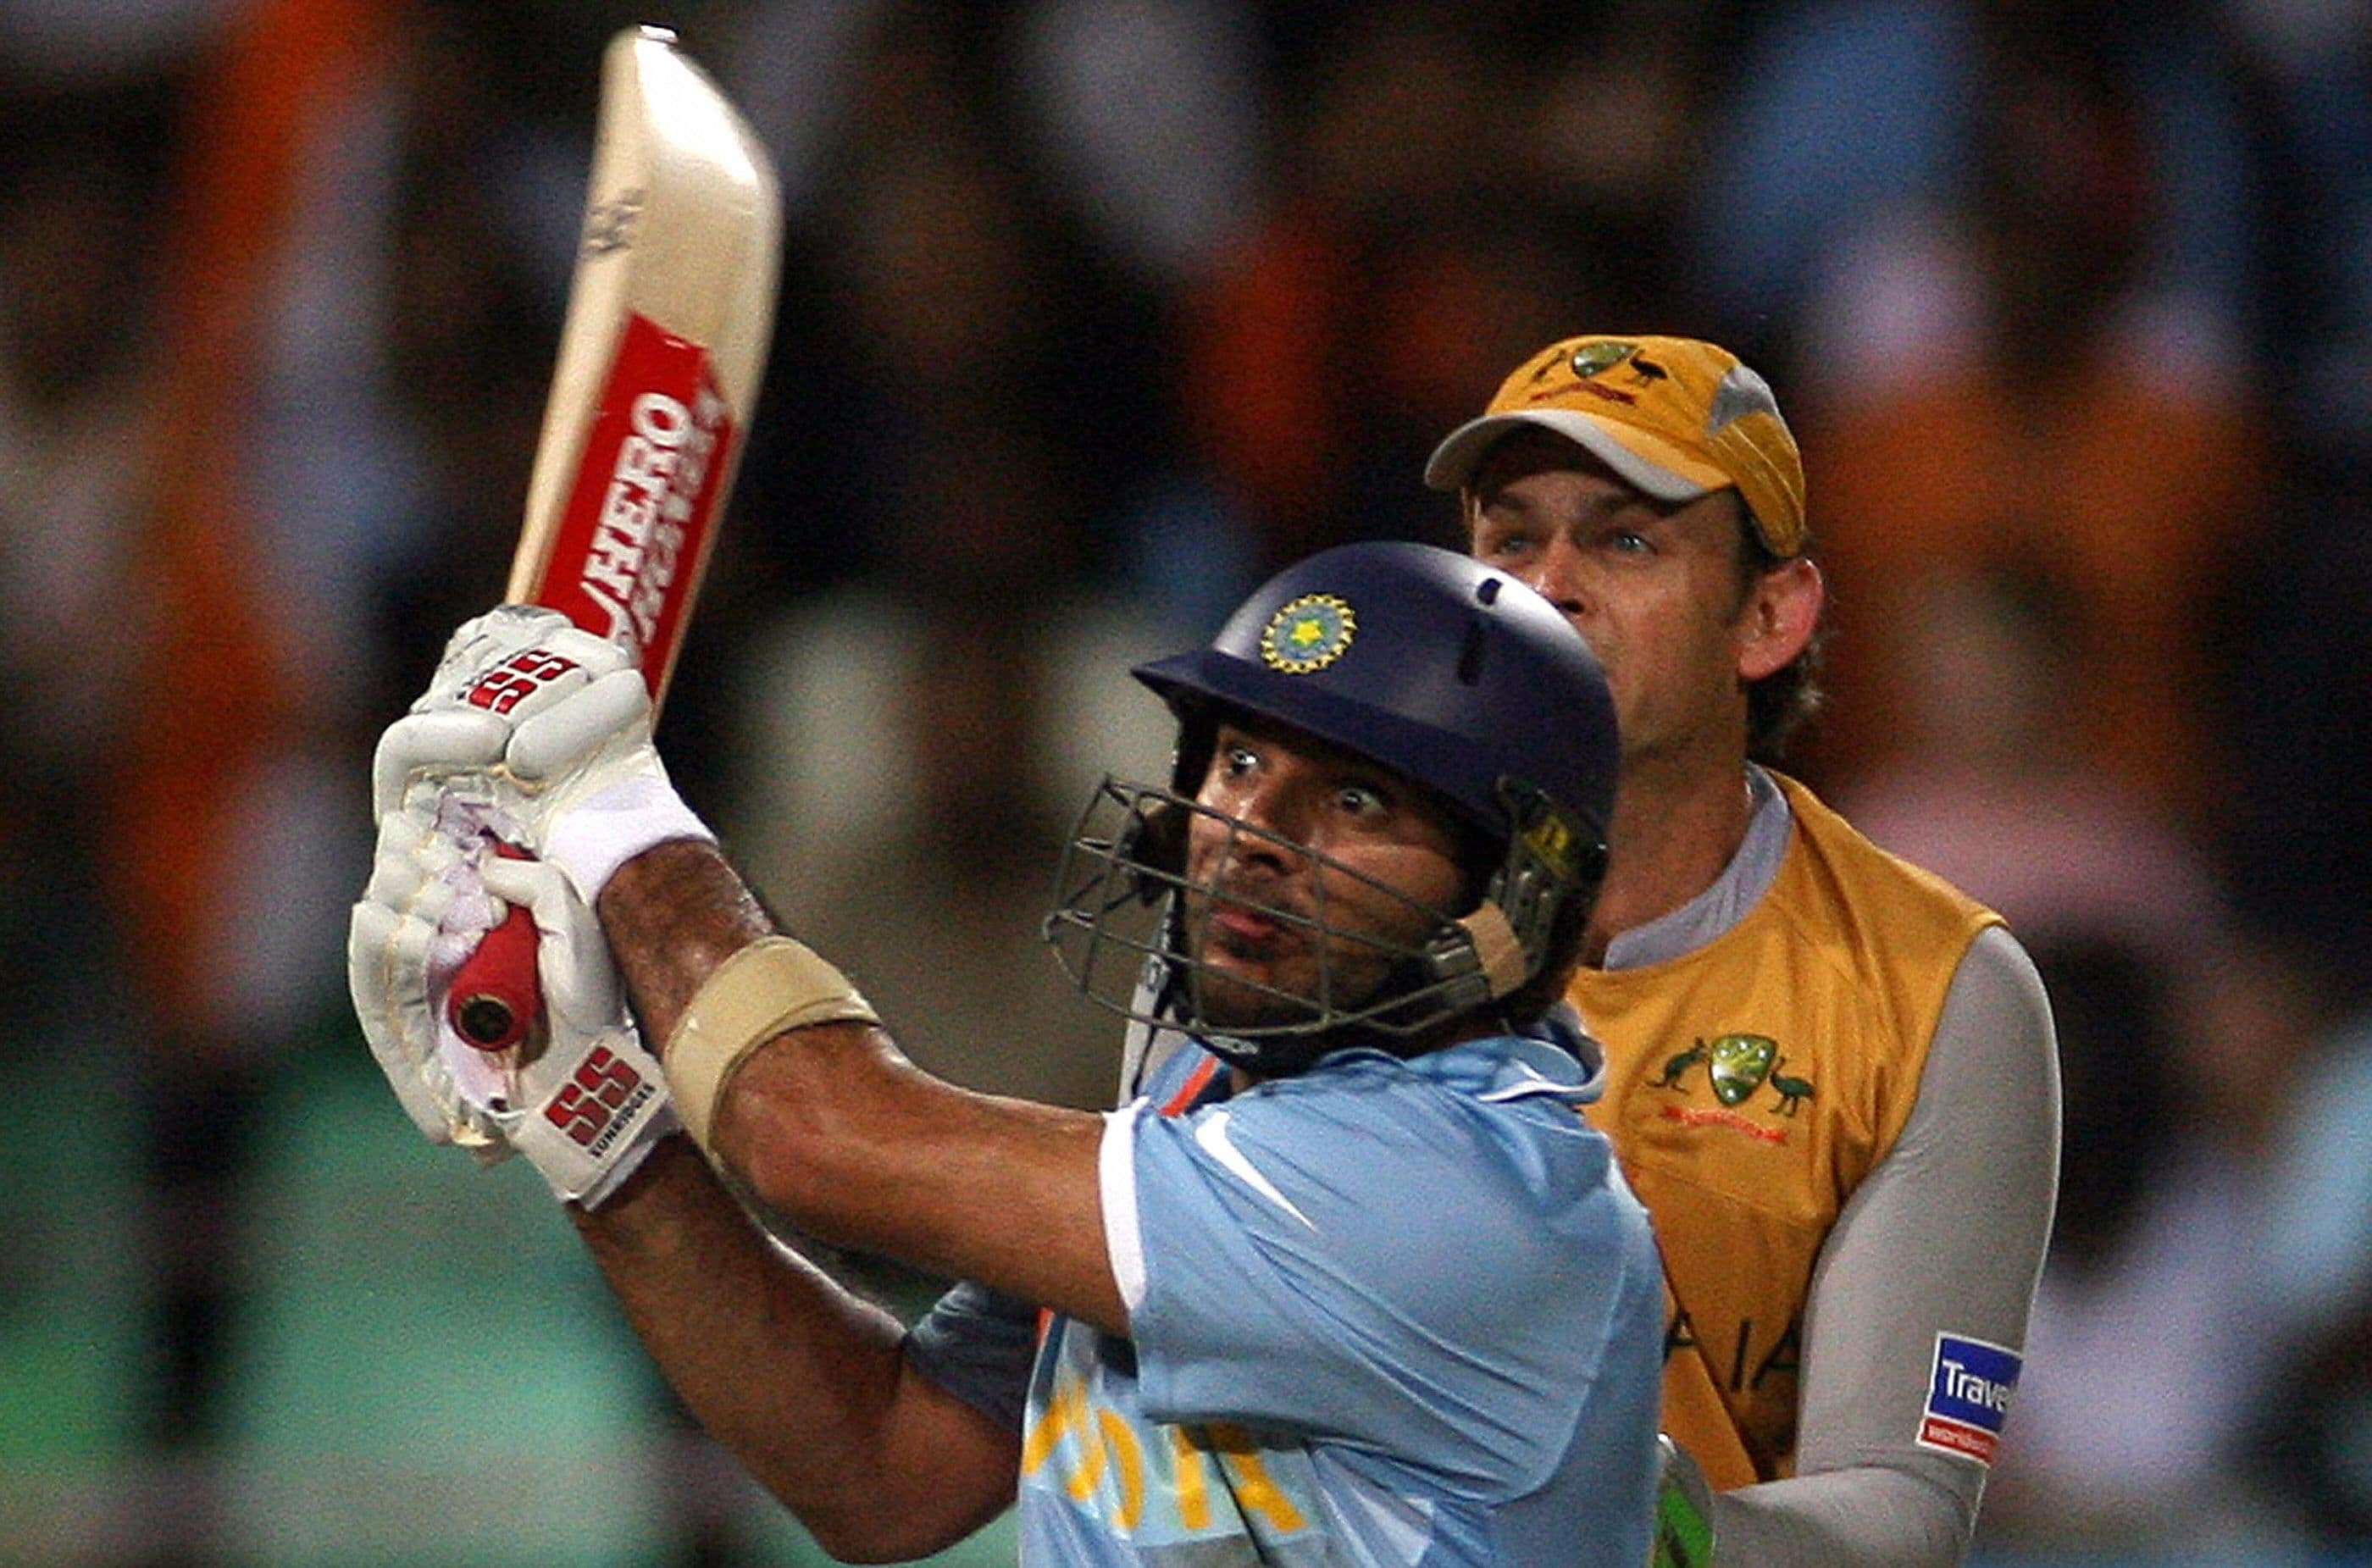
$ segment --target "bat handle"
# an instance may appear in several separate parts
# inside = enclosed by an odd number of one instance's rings
[[[514,904],[501,923],[486,934],[456,971],[446,1002],[448,1023],[462,1039],[481,1050],[495,1052],[522,1043],[541,1018],[542,1003],[536,960],[540,936],[529,910]],[[496,853],[521,859],[526,852],[498,842]]]

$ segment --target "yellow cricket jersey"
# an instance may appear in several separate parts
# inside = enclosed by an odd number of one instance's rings
[[[1584,969],[1569,994],[1608,1054],[1607,1093],[1586,1114],[1613,1138],[1628,1178],[1651,1214],[1666,1264],[1668,1321],[1662,1421],[1720,1490],[1793,1473],[1803,1313],[1817,1254],[1849,1196],[1891,1147],[1909,1116],[1947,992],[1971,940],[1999,917],[1937,878],[1878,849],[1799,784],[1775,775],[1795,820],[1774,882],[1742,921],[1703,947],[1665,962],[1612,970]]]

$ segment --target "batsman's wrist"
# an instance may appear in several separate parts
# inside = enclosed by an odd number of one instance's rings
[[[660,1056],[682,1123],[704,1152],[712,1152],[712,1127],[715,1114],[734,1074],[751,1052],[778,1035],[794,1028],[830,1022],[879,1022],[875,1010],[834,966],[794,938],[774,935],[751,943],[730,955],[709,975],[670,1031]]]
[[[595,905],[610,877],[628,861],[659,843],[681,840],[715,842],[715,833],[685,804],[664,777],[645,774],[622,780],[569,807],[548,825],[541,850],[541,858],[560,870],[588,906]]]

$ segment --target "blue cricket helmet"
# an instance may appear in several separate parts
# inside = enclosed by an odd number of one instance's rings
[[[1357,753],[1436,791],[1493,841],[1504,845],[1522,826],[1511,817],[1504,785],[1527,784],[1556,803],[1590,842],[1604,843],[1619,764],[1615,710],[1599,663],[1583,638],[1548,600],[1509,575],[1449,550],[1411,541],[1374,541],[1331,548],[1279,573],[1241,604],[1209,646],[1139,665],[1132,673],[1168,700],[1190,730],[1209,703],[1281,722]]]
[[[1087,994],[1138,1021],[1187,1028],[1237,1064],[1269,1074],[1300,1071],[1326,1051],[1352,1043],[1421,1050],[1447,1020],[1494,1006],[1518,1021],[1552,1003],[1601,876],[1619,760],[1614,708],[1600,668],[1583,638],[1551,603],[1517,580],[1448,549],[1380,540],[1330,549],[1281,572],[1246,599],[1208,646],[1139,665],[1132,673],[1169,702],[1181,727],[1169,786],[1103,782],[1067,848],[1046,936]],[[1482,850],[1477,908],[1436,912],[1436,935],[1402,954],[1396,984],[1371,997],[1285,996],[1299,1011],[1286,1021],[1206,1030],[1195,1003],[1199,959],[1181,948],[1173,897],[1190,890],[1179,860],[1184,817],[1209,810],[1194,802],[1221,721],[1250,716],[1279,724],[1359,755],[1428,790],[1472,831]],[[1098,974],[1114,970],[1105,956],[1143,960],[1124,1002]],[[1125,922],[1167,908],[1157,926],[1132,934]]]

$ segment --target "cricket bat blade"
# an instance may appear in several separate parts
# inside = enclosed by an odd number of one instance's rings
[[[617,33],[606,50],[581,240],[506,599],[560,610],[578,626],[616,642],[636,659],[657,710],[669,686],[731,491],[771,343],[779,266],[781,199],[771,157],[727,97],[662,28],[640,27]],[[447,1004],[448,1022],[462,1038],[488,1051],[527,1045],[541,1007],[529,916],[517,908],[457,972]]]

